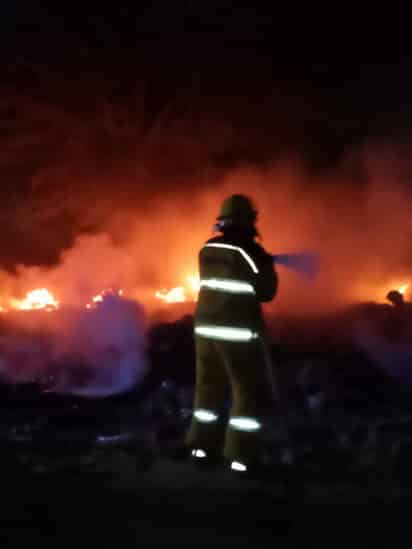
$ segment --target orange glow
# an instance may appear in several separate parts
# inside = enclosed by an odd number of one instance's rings
[[[186,284],[183,286],[178,286],[168,290],[164,289],[155,293],[155,297],[161,301],[165,303],[172,303],[195,302],[200,288],[200,281],[198,275],[191,274],[186,277]]]
[[[396,291],[403,295],[405,298],[409,298],[410,288],[410,283],[408,283],[399,276],[387,279],[386,281],[376,282],[368,282],[366,278],[362,284],[354,287],[354,303],[360,303],[370,301],[377,303],[387,304],[387,296],[390,291]]]
[[[406,150],[372,144],[352,151],[327,177],[309,172],[293,155],[268,163],[261,170],[249,163],[228,169],[196,164],[209,157],[206,149],[184,157],[185,161],[163,169],[158,158],[174,158],[168,147],[172,145],[168,128],[163,138],[157,132],[138,177],[120,155],[118,172],[104,174],[104,188],[111,192],[100,200],[94,200],[94,174],[78,184],[67,206],[79,213],[76,239],[71,246],[62,248],[58,263],[50,267],[20,264],[15,273],[0,272],[1,306],[10,310],[9,297],[21,299],[29,289],[45,287],[54,292],[62,304],[78,307],[98,305],[91,298],[101,290],[116,284],[145,307],[148,313],[181,314],[181,310],[190,310],[195,293],[186,276],[197,272],[198,256],[206,240],[217,235],[211,230],[223,200],[234,193],[250,195],[259,212],[257,229],[262,236],[259,242],[268,253],[279,254],[308,250],[322,257],[319,275],[314,281],[305,281],[283,265],[278,267],[279,291],[273,302],[264,305],[268,314],[317,315],[365,302],[386,303],[386,294],[411,281],[404,299],[412,300],[412,261],[410,255],[410,210],[412,190],[403,184],[404,168],[408,174]],[[58,243],[57,233],[45,230],[28,208],[25,220],[32,229],[36,242],[46,250]],[[117,185],[128,187],[137,179],[141,182],[142,196],[138,203],[129,199],[129,192],[117,192]],[[71,189],[71,157],[67,168],[59,163],[62,181]],[[103,221],[99,231],[82,231],[86,219]],[[67,207],[63,199],[60,203],[52,192],[50,210]],[[357,180],[358,164],[368,181],[361,185]],[[187,307],[172,307],[175,298],[179,301],[185,300]],[[165,192],[154,192],[155,184],[164,185]],[[60,180],[47,172],[44,181]],[[182,136],[178,133],[176,143],[180,152]],[[209,140],[220,150],[223,143]],[[55,191],[66,197],[59,184]],[[171,191],[176,177],[180,185]],[[18,224],[19,215],[10,218]],[[48,193],[44,211],[48,212]],[[215,127],[207,120],[207,129]],[[216,126],[221,139],[220,122]],[[196,185],[191,174],[196,172]]]
[[[180,303],[186,301],[185,288],[181,286],[166,290],[158,291],[154,294],[156,298],[166,303]]]
[[[59,309],[60,303],[48,289],[44,288],[38,288],[27,293],[24,299],[10,298],[6,301],[3,301],[4,305],[0,305],[0,313],[7,313],[11,311],[24,311],[43,310],[49,312]],[[105,289],[93,297],[91,303],[87,303],[84,307],[88,310],[96,307],[99,303],[103,302],[105,297],[108,295],[124,296],[124,290]]]
[[[200,280],[198,275],[189,275],[187,278],[188,283],[191,293],[197,297],[197,295],[200,289]]]
[[[24,311],[33,310],[44,310],[51,311],[57,309],[59,306],[59,301],[57,301],[51,292],[45,288],[39,288],[31,291],[26,294],[25,298],[21,300],[13,299],[10,300],[10,306],[12,309]]]
[[[92,297],[92,303],[87,303],[86,305],[86,309],[89,310],[96,306],[99,303],[103,302],[106,295],[114,295],[121,296],[125,295],[123,289],[117,290],[116,291],[111,288],[104,290]]]
[[[0,307],[0,315],[13,311],[26,311],[41,310],[49,312],[55,311],[61,307],[61,301],[57,300],[51,291],[43,287],[29,291],[23,299],[11,298],[2,300]],[[200,287],[200,280],[198,275],[194,274],[190,274],[183,278],[183,283],[172,288],[159,290],[151,294],[155,297],[156,301],[169,305],[181,303],[196,303]],[[410,283],[401,284],[402,281],[394,279],[391,283],[372,286],[362,286],[362,292],[357,292],[359,293],[357,301],[361,302],[370,299],[374,299],[378,302],[386,302],[385,296],[391,289],[395,289],[404,296],[408,295],[410,288]],[[111,295],[124,296],[124,289],[114,290],[110,288],[101,291],[92,297],[90,301],[84,305],[86,310],[91,310],[95,308],[104,301],[105,297]]]

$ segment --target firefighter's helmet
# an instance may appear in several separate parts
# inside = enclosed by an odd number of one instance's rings
[[[222,204],[218,218],[219,221],[223,221],[227,220],[239,225],[253,225],[257,217],[257,212],[251,200],[246,196],[239,194],[235,194],[225,199]]]

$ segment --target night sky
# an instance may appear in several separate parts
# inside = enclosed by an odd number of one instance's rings
[[[80,233],[98,232],[113,211],[143,211],[159,192],[167,197],[191,180],[201,187],[205,172],[214,176],[244,165],[265,167],[283,158],[295,158],[309,178],[346,172],[361,185],[365,177],[357,158],[358,151],[374,142],[388,144],[406,152],[412,139],[412,59],[405,44],[409,36],[388,21],[384,27],[376,25],[376,13],[364,24],[357,15],[327,14],[309,19],[301,12],[286,16],[269,4],[237,6],[233,2],[153,1],[125,7],[112,4],[95,11],[54,3],[2,2],[1,33],[0,140],[2,247],[0,261],[4,268],[12,270],[18,264],[54,264]],[[409,163],[402,169],[409,174]]]

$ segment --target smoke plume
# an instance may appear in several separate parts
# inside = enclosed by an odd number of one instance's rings
[[[196,78],[177,77],[163,82],[160,73],[142,63],[124,70],[117,63],[108,65],[110,77],[88,58],[77,57],[63,73],[21,58],[5,66],[0,95],[0,113],[4,122],[0,135],[0,165],[3,175],[0,193],[1,246],[0,305],[10,297],[20,297],[35,287],[48,287],[63,304],[82,305],[103,288],[116,286],[151,310],[159,304],[154,297],[156,290],[180,285],[187,276],[197,271],[197,251],[209,236],[222,199],[232,192],[249,194],[259,208],[259,228],[264,248],[275,254],[311,249],[321,255],[321,274],[312,285],[279,266],[280,290],[271,310],[292,314],[314,314],[365,300],[382,300],[391,287],[407,283],[411,276],[410,241],[412,229],[409,219],[411,196],[407,183],[411,175],[409,148],[393,138],[391,142],[368,139],[336,148],[339,140],[332,140],[331,127],[349,129],[359,121],[358,112],[340,112],[329,98],[306,87],[271,82],[257,68],[246,83],[243,63],[216,89],[215,80],[202,73]],[[323,170],[313,170],[317,157],[322,159]]]
[[[2,175],[0,190],[0,313],[11,297],[20,299],[33,288],[48,288],[63,305],[58,314],[47,314],[47,334],[39,338],[31,314],[21,314],[17,322],[26,335],[8,333],[2,340],[1,370],[7,378],[13,365],[13,380],[42,377],[45,363],[61,363],[64,354],[94,373],[86,391],[102,394],[118,383],[124,388],[142,372],[143,323],[126,313],[132,302],[142,304],[149,315],[164,307],[170,315],[184,310],[172,305],[162,305],[155,297],[155,291],[180,285],[197,270],[198,250],[209,236],[223,198],[232,193],[247,193],[257,205],[262,246],[275,255],[309,249],[321,255],[321,273],[312,283],[279,266],[280,285],[277,299],[266,307],[269,315],[318,315],[362,301],[382,301],[390,289],[412,282],[411,236],[410,150],[397,135],[407,123],[410,106],[408,86],[398,86],[402,109],[394,94],[375,98],[371,90],[383,91],[381,63],[375,65],[377,81],[362,82],[331,53],[329,66],[314,66],[313,55],[299,47],[284,66],[268,53],[262,29],[272,18],[243,7],[237,15],[201,5],[153,8],[153,2],[133,15],[130,9],[79,15],[77,8],[63,11],[37,6],[13,11],[16,31],[2,50],[2,80],[0,86],[0,167]],[[123,289],[128,301],[86,312],[85,304],[105,288]],[[186,17],[203,25],[207,19],[215,30],[211,41],[204,32],[180,33],[189,26]],[[59,376],[54,388],[79,393],[79,384]],[[98,349],[113,337],[113,353],[102,357]],[[124,368],[116,380],[109,381],[115,362]],[[82,332],[89,334],[90,345],[83,346]],[[74,308],[69,321],[63,308]],[[265,36],[279,37],[279,28]],[[3,325],[12,317],[0,316]]]
[[[143,311],[135,302],[127,300],[115,295],[109,295],[92,310],[68,308],[55,313],[37,312],[12,315],[8,320],[7,332],[0,337],[0,374],[3,380],[10,383],[36,383],[48,392],[98,398],[121,393],[131,389],[142,380],[146,372],[145,349],[145,325]]]
[[[31,267],[17,266],[14,274],[3,272],[0,279],[3,297],[10,295],[20,296],[34,287],[47,287],[66,305],[81,305],[102,289],[110,287],[123,288],[127,295],[152,308],[160,304],[153,298],[156,290],[181,284],[187,276],[197,271],[197,255],[202,244],[211,234],[211,229],[223,198],[232,193],[245,193],[252,197],[259,210],[258,228],[261,234],[261,244],[271,253],[284,253],[302,250],[314,250],[321,256],[321,274],[314,283],[308,283],[279,266],[280,290],[272,309],[293,314],[322,312],[361,301],[383,301],[389,289],[408,282],[412,275],[410,244],[412,229],[410,218],[411,194],[400,175],[392,172],[393,158],[386,165],[380,153],[369,154],[363,159],[367,182],[362,184],[350,177],[335,174],[326,179],[309,178],[296,162],[287,162],[264,169],[245,167],[197,181],[187,178],[171,189],[152,194],[146,189],[137,194],[139,203],[136,208],[116,206],[95,234],[78,234],[70,248],[62,251],[57,265]],[[110,192],[116,205],[116,188],[114,184]],[[91,201],[88,206],[93,211],[94,205]]]

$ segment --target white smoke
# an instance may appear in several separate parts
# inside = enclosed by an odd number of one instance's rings
[[[44,317],[44,325],[35,333],[31,332],[27,333],[29,316],[21,313],[15,317],[18,328],[14,334],[7,334],[0,342],[0,373],[6,381],[14,383],[26,382],[39,383],[49,392],[87,397],[104,397],[125,392],[133,387],[141,381],[146,371],[145,352],[145,326],[143,309],[135,302],[113,295],[108,295],[92,310],[79,309],[46,313],[39,312],[31,313],[40,322]],[[24,323],[25,332],[20,331]]]

